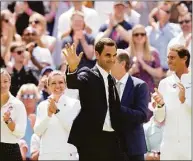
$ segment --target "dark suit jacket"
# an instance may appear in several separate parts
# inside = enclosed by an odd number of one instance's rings
[[[141,155],[145,153],[146,153],[146,145],[144,132],[143,127],[143,123],[146,122],[147,118],[148,103],[149,97],[149,93],[147,84],[143,81],[137,78],[130,76],[129,76],[122,96],[121,101],[121,110],[123,125],[123,131],[126,144],[126,150],[128,155]]]
[[[72,74],[67,74],[67,84],[68,88],[75,89],[79,89],[79,95],[80,99],[81,107],[80,113],[78,115],[75,119],[73,123],[69,137],[68,142],[75,145],[76,146],[86,146],[93,145],[97,143],[97,139],[100,139],[100,135],[102,131],[107,111],[107,101],[104,82],[103,78],[99,71],[97,67],[95,66],[94,68],[90,69],[86,67],[82,68],[76,72]],[[120,101],[118,96],[117,94],[117,99],[115,104],[116,108],[113,109],[118,110],[115,112],[119,113],[120,111]]]

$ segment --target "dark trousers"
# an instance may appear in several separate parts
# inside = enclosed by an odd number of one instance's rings
[[[117,137],[115,132],[102,132],[101,136],[93,139],[95,139],[93,143],[94,144],[84,145],[77,147],[79,155],[79,161],[123,161],[122,151],[121,153],[121,151],[118,137]]]
[[[0,146],[0,160],[3,161],[22,161],[22,158],[19,146],[20,145],[16,144],[2,143],[1,141]]]
[[[144,161],[144,155],[129,155],[131,156],[127,156],[127,160],[124,161]]]

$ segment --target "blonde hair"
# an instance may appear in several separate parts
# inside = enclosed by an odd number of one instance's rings
[[[129,52],[132,57],[136,56],[136,44],[134,43],[133,36],[135,30],[138,29],[144,29],[145,31],[145,27],[143,25],[139,24],[135,25],[132,29],[129,43],[130,46],[128,50],[129,50]],[[148,39],[147,35],[146,37],[146,40],[144,44],[144,60],[150,61],[151,59],[152,61],[151,49]]]
[[[16,97],[21,100],[21,96],[28,90],[34,91],[34,92],[36,96],[36,100],[40,100],[41,97],[37,87],[36,85],[31,83],[26,83],[28,84],[23,84],[20,88],[18,92]]]
[[[80,11],[73,11],[73,12],[71,16],[71,21],[74,15],[78,15],[82,17],[83,17],[84,20],[84,13]]]
[[[66,78],[65,74],[58,70],[53,70],[55,71],[52,71],[49,75],[47,79],[47,86],[49,86],[49,84],[50,80],[54,77],[52,76],[58,75],[62,76],[64,79],[65,84],[66,82]]]
[[[7,70],[4,68],[0,68],[0,74],[2,75],[6,75],[11,82],[11,77]]]
[[[33,18],[37,20],[39,20],[43,27],[43,33],[46,33],[47,31],[47,22],[44,16],[36,12],[35,12],[30,16],[29,21]]]

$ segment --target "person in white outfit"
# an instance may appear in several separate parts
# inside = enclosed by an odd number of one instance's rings
[[[34,132],[40,137],[40,141],[39,160],[77,160],[77,151],[76,147],[72,145],[67,143],[68,138],[71,127],[73,120],[77,115],[80,109],[80,103],[78,100],[68,97],[64,93],[66,86],[65,75],[61,72],[56,70],[50,73],[48,77],[48,87],[51,93],[50,97],[46,100],[40,103],[37,108],[37,116],[34,128]]]
[[[0,156],[1,160],[6,161],[4,160],[21,161],[22,157],[19,145],[19,141],[25,134],[26,127],[27,123],[27,117],[26,110],[24,105],[20,100],[13,96],[10,92],[11,81],[11,77],[8,72],[5,68],[1,68],[0,71],[0,85],[1,83],[0,91],[1,99],[0,103],[1,109],[1,130],[0,151]]]
[[[159,85],[158,90],[156,88],[152,96],[156,103],[157,103],[157,107],[155,109],[155,119],[160,122],[165,121],[165,125],[163,135],[163,140],[161,146],[160,152],[161,152],[160,160],[191,160],[191,74],[188,68],[190,61],[190,54],[188,50],[185,46],[179,45],[175,45],[170,47],[168,55],[168,61],[169,69],[174,72],[169,76],[162,80],[161,80]]]

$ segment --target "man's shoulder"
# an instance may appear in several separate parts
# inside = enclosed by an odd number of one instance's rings
[[[108,23],[105,23],[101,25],[99,29],[100,32],[104,32],[108,27]]]
[[[60,15],[59,18],[60,20],[64,18],[64,19],[70,16],[73,12],[73,8],[68,9],[66,12],[65,12]]]
[[[137,78],[138,77],[131,76],[131,78],[133,81],[133,82],[135,85],[140,84],[146,84],[146,82],[141,79]]]
[[[122,24],[122,27],[123,25],[124,29],[129,30],[133,27],[132,26],[129,22],[128,23],[125,19]]]

